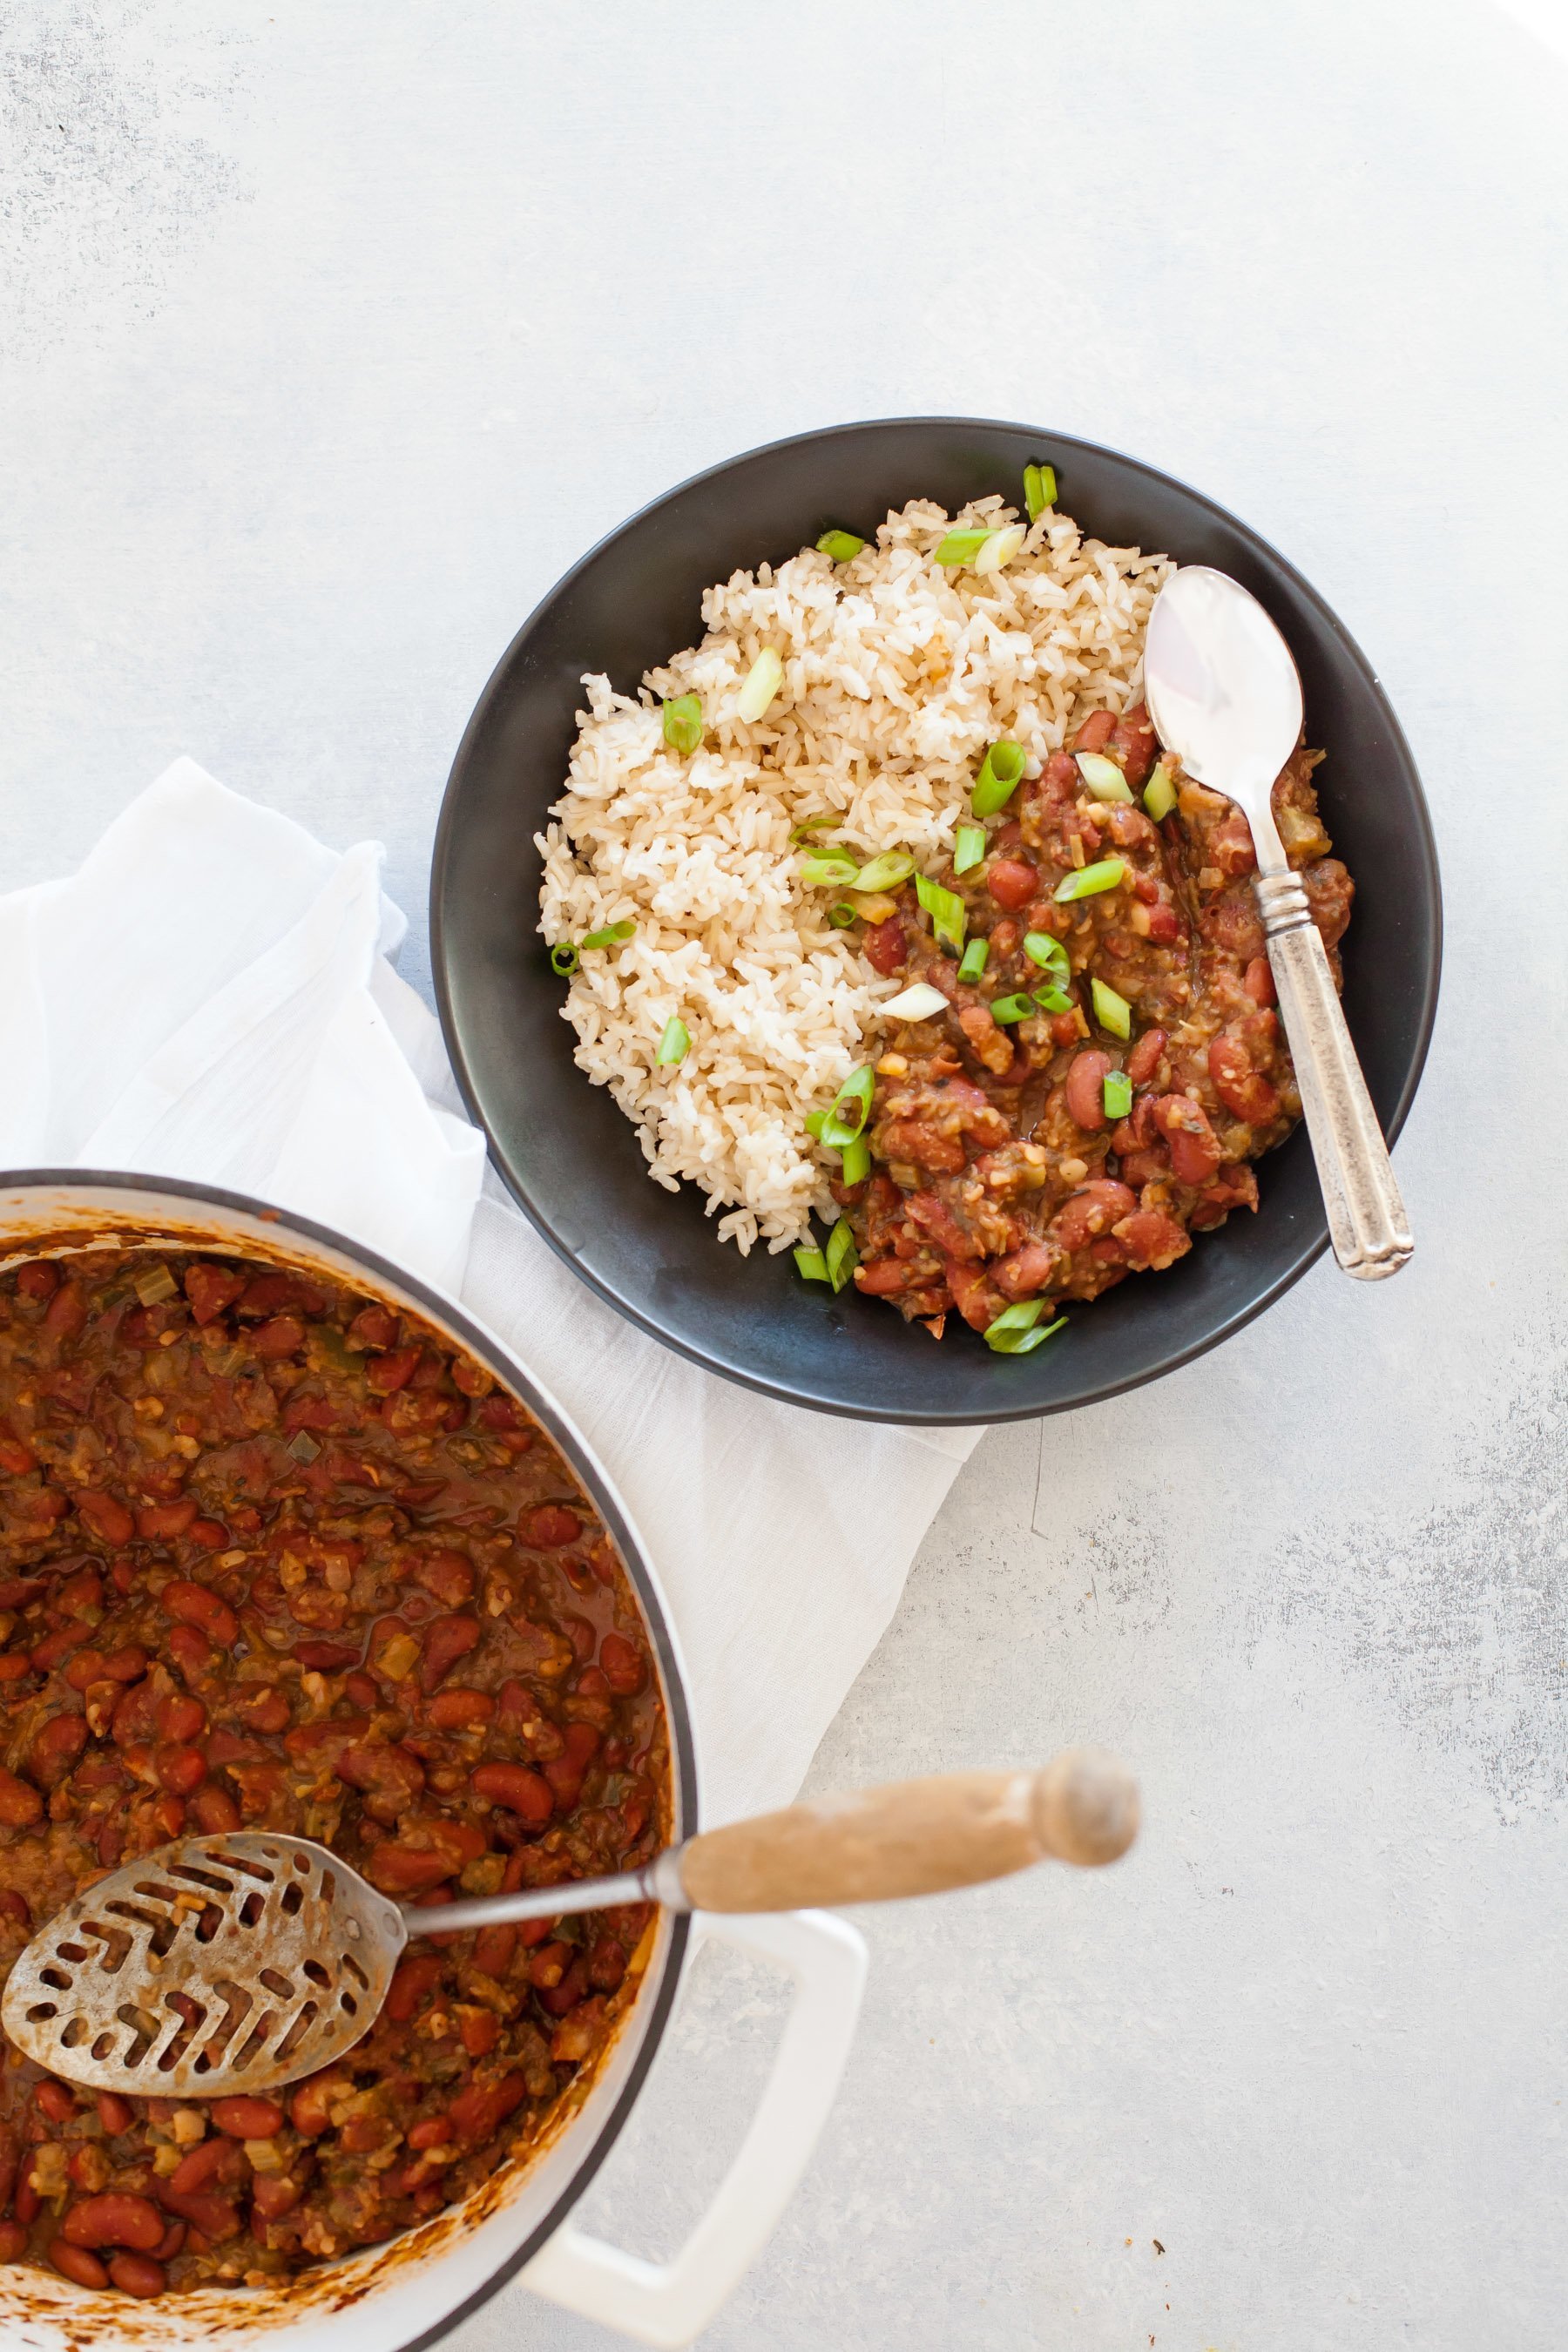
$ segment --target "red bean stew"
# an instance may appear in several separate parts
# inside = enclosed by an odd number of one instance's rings
[[[938,937],[911,879],[863,945],[878,972],[934,985],[947,1009],[895,1031],[879,1063],[866,1131],[873,1167],[858,1183],[833,1185],[858,1252],[856,1284],[941,1335],[948,1309],[989,1333],[1011,1307],[1094,1297],[1134,1271],[1167,1268],[1235,1209],[1258,1206],[1252,1161],[1284,1139],[1301,1114],[1253,893],[1254,855],[1247,823],[1233,804],[1165,766],[1153,815],[1133,799],[1150,782],[1159,747],[1141,705],[1121,718],[1098,710],[1020,793],[1016,815],[990,834],[983,864],[934,878],[963,903],[969,964]],[[1299,749],[1273,787],[1274,812],[1339,982],[1338,941],[1348,925],[1353,886],[1322,827],[1311,775],[1321,755]],[[1102,801],[1087,790],[1078,754],[1094,753],[1122,779],[1126,796]]]
[[[78,1889],[185,1831],[283,1830],[325,1841],[396,1900],[429,1903],[638,1866],[669,1836],[667,1733],[639,1613],[612,1544],[557,1450],[518,1402],[416,1318],[321,1277],[227,1256],[118,1250],[30,1261],[0,1281],[0,1966]],[[46,2263],[80,2284],[142,2296],[217,2283],[258,2284],[387,2239],[465,2195],[533,2139],[556,2102],[590,2070],[637,1990],[652,1940],[652,1913],[639,1906],[411,1942],[380,2019],[345,2060],[276,2095],[187,2101],[99,2093],[47,2075],[12,2049],[0,2090],[0,2261]]]

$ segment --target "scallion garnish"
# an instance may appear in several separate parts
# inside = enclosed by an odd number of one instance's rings
[[[557,942],[550,950],[550,960],[552,970],[558,976],[568,977],[576,971],[579,961],[579,952],[576,943],[569,940]]]
[[[841,1181],[847,1186],[857,1185],[864,1181],[869,1172],[870,1161],[869,1145],[862,1134],[846,1147],[841,1156]]]
[[[1102,1082],[1102,1097],[1104,1112],[1108,1118],[1119,1119],[1128,1117],[1132,1108],[1132,1087],[1131,1080],[1123,1071],[1113,1070],[1107,1073]]]
[[[855,888],[861,893],[889,892],[900,886],[914,872],[913,856],[903,851],[889,851],[873,857],[866,866],[860,869],[856,878]]]
[[[1032,997],[1022,993],[1016,993],[994,999],[989,1007],[994,1021],[1002,1025],[1013,1024],[1033,1015],[1036,1009]]]
[[[1126,869],[1124,862],[1116,857],[1089,864],[1065,876],[1053,893],[1057,903],[1065,903],[1099,894],[1116,887],[1124,879]]]
[[[791,844],[798,844],[808,839],[813,834],[840,822],[834,813],[821,813],[799,821],[790,831],[789,837]]]
[[[1011,526],[992,531],[974,558],[973,569],[978,576],[996,575],[1018,552],[1026,536],[1026,526]]]
[[[1133,796],[1120,764],[1104,754],[1090,752],[1075,754],[1076,761],[1086,787],[1095,800],[1101,803],[1131,803]]]
[[[672,1066],[679,1063],[689,1049],[690,1038],[687,1026],[677,1014],[668,1021],[661,1034],[656,1055],[656,1064],[659,1066]]]
[[[1024,774],[1026,757],[1021,746],[1012,740],[1002,740],[989,747],[972,792],[972,807],[975,816],[985,817],[997,814],[1012,796]]]
[[[634,935],[637,926],[635,920],[624,919],[591,932],[584,937],[580,943],[581,950],[598,950],[624,942]]]
[[[857,910],[846,902],[838,902],[827,909],[827,919],[833,927],[841,929],[847,928],[858,919]]]
[[[736,716],[744,723],[757,722],[766,714],[784,681],[784,665],[778,654],[771,648],[764,648],[756,657],[740,690],[736,704]]]
[[[830,529],[824,532],[816,543],[816,550],[826,554],[836,564],[847,562],[861,551],[867,543],[863,539],[841,529]]]
[[[983,826],[960,824],[956,829],[954,840],[953,868],[955,875],[961,876],[983,862],[986,852],[986,836]]]
[[[1058,984],[1065,985],[1070,977],[1070,968],[1066,951],[1060,941],[1050,935],[1036,931],[1026,933],[1023,942],[1024,952],[1034,963],[1052,975]]]
[[[1031,1351],[1066,1324],[1065,1317],[1042,1328],[1037,1322],[1046,1303],[1037,1298],[1016,1303],[1007,1307],[987,1327],[984,1335],[987,1345],[996,1352],[1024,1354]]]
[[[919,906],[931,917],[933,935],[939,943],[949,946],[955,955],[962,951],[966,928],[966,909],[960,895],[947,889],[925,875],[918,875],[915,879]]]
[[[1053,1014],[1068,1013],[1074,1010],[1073,1000],[1065,989],[1058,986],[1037,990],[1034,993],[1034,1001],[1042,1011]]]
[[[929,1018],[946,1010],[948,1001],[942,992],[929,982],[916,982],[876,1008],[880,1016],[905,1021],[916,1021]],[[986,942],[978,941],[984,954]]]
[[[811,887],[852,887],[858,885],[858,866],[851,852],[839,846],[829,846],[810,851],[802,858],[798,871],[803,883]]]
[[[161,1263],[132,1276],[132,1286],[142,1306],[148,1307],[176,1297],[178,1286],[168,1266]]]
[[[1143,791],[1144,806],[1150,817],[1156,823],[1160,823],[1170,814],[1176,804],[1178,795],[1170,768],[1163,761],[1155,766]]]
[[[848,1282],[858,1261],[852,1231],[847,1219],[840,1216],[828,1238],[824,1254],[826,1273],[836,1293]]]
[[[1092,978],[1089,985],[1095,1017],[1101,1027],[1122,1040],[1130,1038],[1131,1008],[1128,1001],[1099,978]]]
[[[821,1141],[827,1117],[826,1111],[817,1110],[805,1115],[804,1121],[805,1128],[814,1140]]]
[[[703,730],[701,698],[695,692],[663,700],[663,735],[665,742],[682,756],[689,755],[701,741]]]
[[[804,1279],[826,1283],[831,1280],[822,1250],[810,1246],[796,1246],[793,1253],[797,1268]]]
[[[989,940],[982,935],[969,940],[958,965],[958,977],[961,982],[973,985],[980,980],[985,969],[989,952]]]
[[[1048,465],[1031,465],[1024,468],[1024,485],[1026,511],[1031,523],[1037,520],[1039,515],[1056,503],[1058,492],[1054,468]]]
[[[990,535],[987,530],[951,530],[940,542],[935,551],[935,562],[947,568],[957,568],[971,564]]]
[[[875,1075],[870,1066],[861,1066],[844,1083],[820,1129],[820,1140],[830,1149],[842,1152],[851,1141],[860,1134],[866,1123],[874,1089]]]

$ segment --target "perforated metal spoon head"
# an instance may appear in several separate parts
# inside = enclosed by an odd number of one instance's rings
[[[312,1841],[270,1832],[184,1839],[104,1877],[58,1913],[17,1958],[0,2003],[0,2022],[14,2046],[52,2073],[101,2089],[151,2095],[210,2097],[273,2088],[325,2066],[362,2039],[381,2008],[408,1931],[402,1913],[338,1857]]]

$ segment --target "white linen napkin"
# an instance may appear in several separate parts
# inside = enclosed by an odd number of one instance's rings
[[[380,889],[380,845],[331,853],[291,821],[242,799],[184,758],[152,783],[110,828],[75,877],[0,898],[0,1168],[98,1167],[208,1181],[259,1196],[338,1229],[462,1299],[561,1400],[606,1462],[650,1550],[672,1612],[687,1666],[710,1822],[787,1801],[854,1677],[892,1614],[915,1549],[979,1431],[923,1432],[844,1421],[775,1403],[703,1372],[635,1330],[574,1278],[512,1205],[486,1163],[483,1137],[461,1116],[437,1022],[391,965],[406,924]],[[875,1494],[879,1506],[847,1545],[834,1501],[847,1491]]]

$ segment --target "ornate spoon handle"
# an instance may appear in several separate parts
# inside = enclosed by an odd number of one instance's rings
[[[1341,1268],[1359,1279],[1376,1280],[1394,1274],[1409,1260],[1414,1247],[1405,1207],[1304,889],[1293,871],[1259,874],[1255,883],[1282,1019],[1291,1052],[1325,1205],[1333,1249]]]

